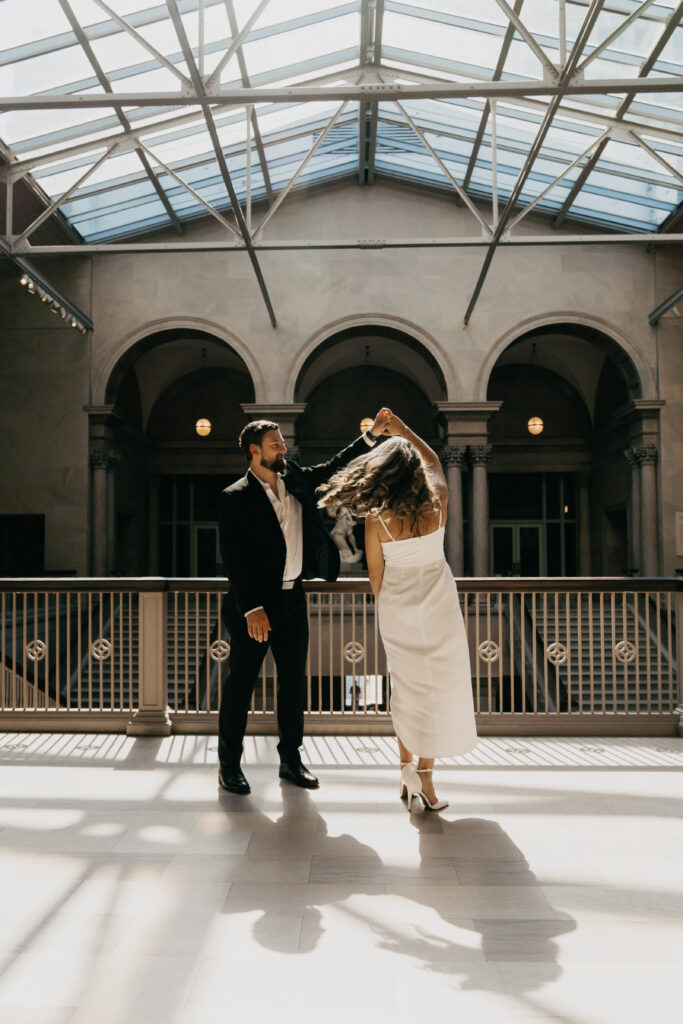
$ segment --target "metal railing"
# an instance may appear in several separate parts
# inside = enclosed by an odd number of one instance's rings
[[[7,729],[126,730],[132,733],[205,732],[215,730],[221,682],[227,667],[229,640],[220,612],[229,585],[221,580],[135,579],[0,580],[0,727]],[[683,708],[676,637],[683,610],[683,583],[676,579],[494,579],[459,580],[460,598],[469,650],[477,725],[481,734],[631,734],[676,734]],[[313,582],[305,585],[310,631],[306,704],[307,727],[313,732],[390,733],[391,679],[378,630],[375,606],[367,580],[350,579],[333,583]],[[252,702],[249,730],[266,733],[276,729],[277,684],[272,656],[266,656]]]

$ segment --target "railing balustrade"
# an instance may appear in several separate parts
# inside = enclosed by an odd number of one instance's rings
[[[127,731],[132,733],[205,732],[215,730],[221,684],[229,653],[229,638],[220,614],[229,584],[219,579],[0,580],[0,729]],[[676,646],[677,627],[683,614],[683,582],[677,579],[494,579],[459,580],[460,597],[472,667],[472,685],[478,728],[481,734],[676,734],[683,711],[680,664]],[[306,726],[313,732],[390,733],[391,680],[379,634],[375,606],[367,580],[348,579],[334,583],[312,582],[305,585],[311,635],[306,682]],[[252,703],[249,730],[265,733],[276,729],[277,679],[271,654],[265,660]]]

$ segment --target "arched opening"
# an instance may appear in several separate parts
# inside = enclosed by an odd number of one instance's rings
[[[389,327],[368,325],[345,329],[328,338],[311,353],[301,368],[296,384],[295,397],[297,402],[306,403],[306,409],[298,421],[296,438],[302,461],[311,464],[325,460],[357,436],[362,419],[373,416],[384,405],[394,409],[418,433],[434,445],[438,443],[439,433],[435,403],[446,398],[446,384],[441,368],[433,356],[420,342],[401,331]],[[362,523],[355,527],[357,547],[363,549]],[[353,572],[365,565],[364,560],[353,567]]]
[[[367,325],[348,328],[329,337],[310,354],[299,372],[295,390],[295,401],[306,403],[306,410],[298,423],[297,442],[302,451],[316,458],[330,452],[355,434],[363,417],[372,416],[383,405],[393,406],[414,428],[429,438],[436,439],[437,433],[435,402],[446,398],[446,385],[442,370],[433,355],[418,341],[402,331],[388,327]]]
[[[493,450],[489,471],[489,570],[496,575],[622,575],[639,571],[630,539],[630,475],[624,452],[632,433],[633,401],[641,396],[641,381],[632,361],[616,341],[600,331],[582,325],[562,323],[533,329],[512,342],[498,357],[489,378],[486,398],[503,402],[500,412],[490,421],[489,438]]]
[[[108,549],[109,571],[125,575],[158,574],[169,576],[213,576],[220,573],[216,510],[219,491],[243,473],[243,461],[236,441],[245,420],[241,405],[254,401],[254,384],[243,359],[225,342],[201,330],[175,329],[157,332],[141,340],[125,352],[112,371],[106,389],[107,403],[114,411],[93,427],[116,455],[108,472],[111,478],[107,519],[111,521]]]

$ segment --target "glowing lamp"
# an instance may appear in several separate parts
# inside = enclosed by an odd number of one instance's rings
[[[544,421],[539,417],[535,416],[528,419],[527,428],[530,434],[535,435],[541,434],[544,428]]]
[[[196,421],[195,426],[196,433],[201,437],[205,437],[210,434],[212,427],[211,421],[205,418],[201,418]]]

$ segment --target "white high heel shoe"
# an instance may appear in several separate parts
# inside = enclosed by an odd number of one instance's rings
[[[401,778],[399,786],[399,790],[400,798],[403,799],[408,796],[409,790],[407,779],[415,770],[415,766],[413,762],[400,762],[401,772]]]
[[[422,787],[422,783],[419,777],[420,773],[432,772],[432,769],[415,769],[415,774],[417,787],[409,799],[409,807],[412,802],[412,795],[418,796],[421,799],[426,810],[433,811],[439,811],[445,809],[448,805],[448,801],[436,801],[434,804],[430,803],[423,791]]]

